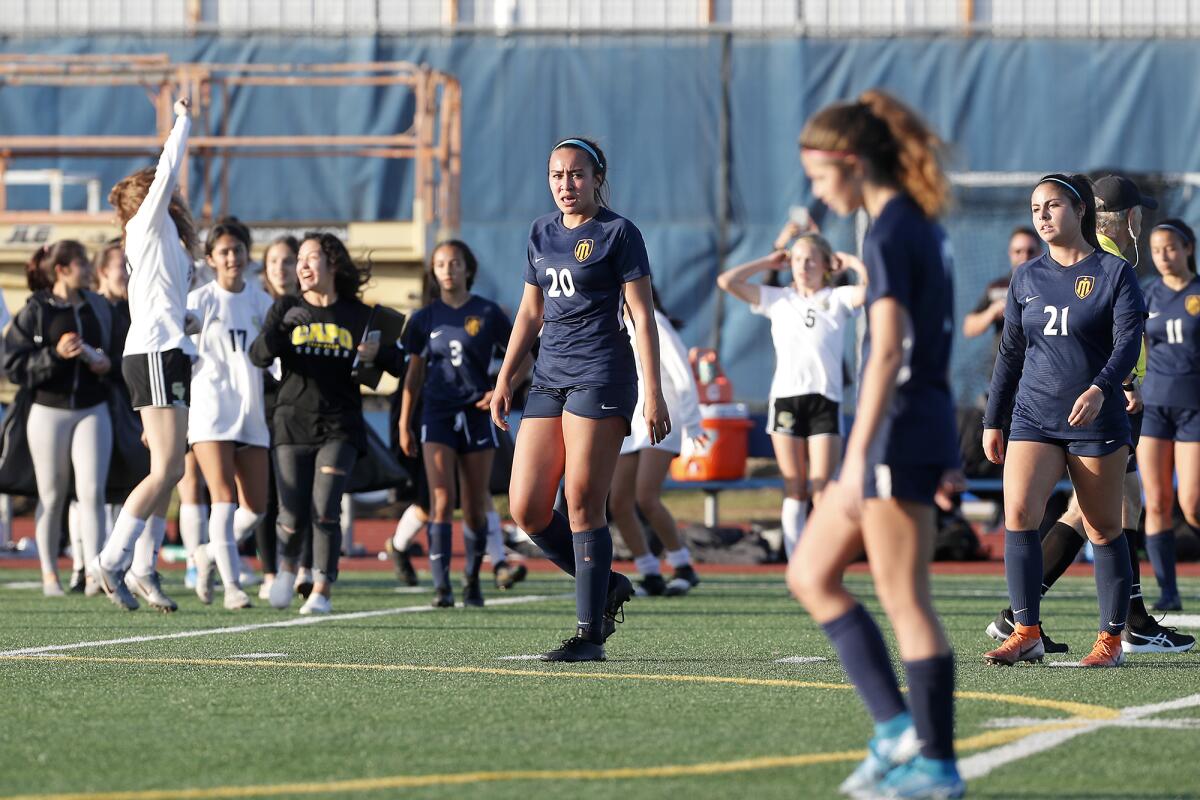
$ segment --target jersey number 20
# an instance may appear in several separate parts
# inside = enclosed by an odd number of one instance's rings
[[[1049,314],[1049,319],[1044,328],[1044,334],[1048,336],[1056,335],[1069,336],[1068,325],[1068,318],[1069,306],[1060,308],[1048,306],[1044,308],[1044,313]]]
[[[551,285],[547,293],[551,297],[559,297],[560,295],[570,297],[575,294],[575,288],[572,275],[569,269],[565,267],[558,270],[552,267],[548,267],[547,272],[551,282]]]

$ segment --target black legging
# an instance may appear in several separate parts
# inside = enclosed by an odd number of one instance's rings
[[[267,509],[255,532],[257,550],[264,573],[273,575],[278,572],[277,527],[279,500],[275,472],[275,452],[273,448],[270,452],[270,467],[268,471],[268,496]],[[311,528],[301,531],[302,544],[300,562],[300,567],[311,570],[313,561]]]
[[[300,556],[303,537],[295,533],[312,527],[314,582],[333,583],[337,577],[342,535],[340,519],[341,499],[358,455],[355,446],[345,439],[334,439],[320,444],[276,445],[275,471],[279,501],[277,526],[278,544],[281,558],[294,565]]]

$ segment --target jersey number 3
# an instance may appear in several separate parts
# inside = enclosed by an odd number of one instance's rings
[[[570,297],[574,296],[576,290],[574,284],[572,275],[569,269],[565,267],[557,270],[552,267],[547,267],[547,273],[551,281],[551,285],[547,293],[551,297],[565,296]]]
[[[1044,313],[1049,315],[1049,319],[1045,326],[1043,331],[1045,335],[1049,336],[1058,335],[1065,336],[1069,335],[1068,324],[1068,320],[1069,306],[1060,308],[1048,306],[1044,308]]]

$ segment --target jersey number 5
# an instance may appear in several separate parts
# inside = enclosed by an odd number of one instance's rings
[[[574,296],[575,292],[575,288],[572,275],[569,269],[565,267],[557,270],[552,267],[548,267],[547,272],[551,282],[551,285],[547,293],[551,297],[567,296],[568,297]]]
[[[808,328],[814,328],[816,321],[815,314],[814,310],[810,308],[806,311],[805,320],[805,326]]]
[[[1060,308],[1048,306],[1044,308],[1044,313],[1049,314],[1049,319],[1044,328],[1044,334],[1048,336],[1058,335],[1065,336],[1069,335],[1068,324],[1068,320],[1069,306]]]

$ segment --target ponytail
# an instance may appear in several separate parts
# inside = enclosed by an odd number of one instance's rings
[[[1083,213],[1080,223],[1081,234],[1087,243],[1098,251],[1102,249],[1097,234],[1097,210],[1093,187],[1090,179],[1084,174],[1075,174],[1051,173],[1038,181],[1038,186],[1044,183],[1053,183],[1064,189],[1064,193],[1074,208],[1078,209],[1082,207]]]
[[[800,147],[820,151],[839,158],[856,157],[866,162],[867,179],[874,183],[894,184],[913,199],[929,217],[935,217],[945,211],[950,202],[950,189],[941,164],[944,143],[916,113],[891,95],[879,89],[872,89],[863,93],[856,102],[837,103],[826,107],[809,119],[800,135]]]

